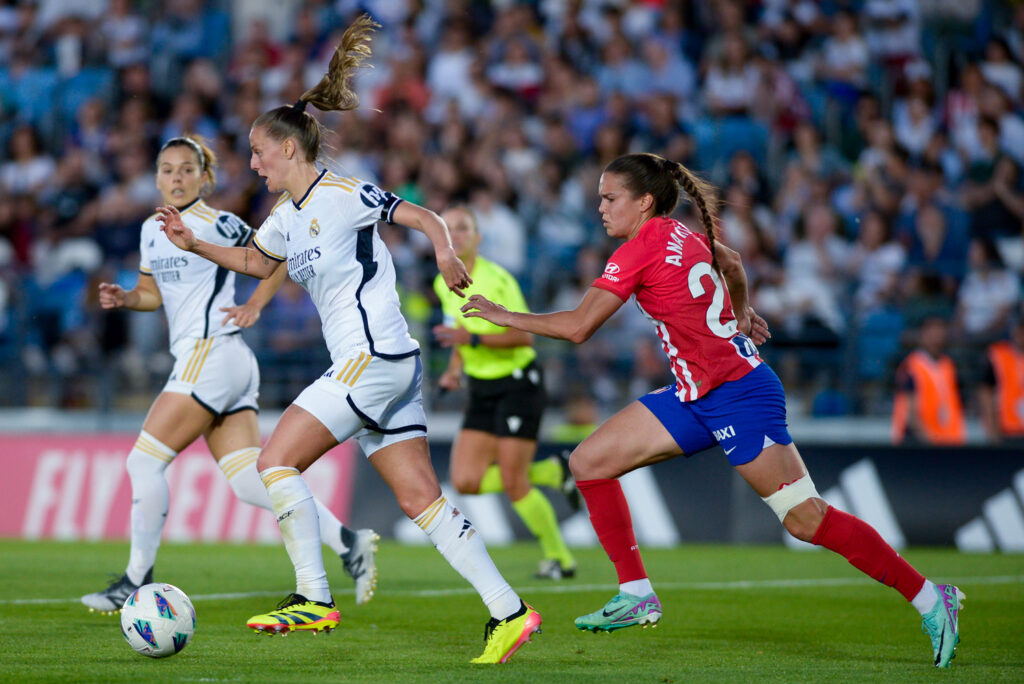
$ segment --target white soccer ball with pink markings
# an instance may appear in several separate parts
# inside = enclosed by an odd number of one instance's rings
[[[164,583],[152,583],[141,586],[126,599],[120,614],[122,634],[130,646],[139,654],[155,658],[171,656],[181,651],[191,641],[196,625],[196,613],[191,601],[183,591],[173,585]]]

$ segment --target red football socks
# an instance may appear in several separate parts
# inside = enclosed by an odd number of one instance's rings
[[[596,479],[575,482],[586,503],[592,525],[602,546],[615,566],[620,584],[631,581],[647,578],[634,533],[630,511],[619,481],[615,479]]]
[[[912,600],[924,584],[925,579],[884,540],[872,526],[854,516],[830,506],[811,542],[843,555],[855,567],[876,580],[899,591],[908,601]]]

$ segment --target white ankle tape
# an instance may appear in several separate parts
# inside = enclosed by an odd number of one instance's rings
[[[807,474],[794,482],[785,486],[778,491],[767,497],[761,498],[773,510],[781,523],[792,508],[811,498],[820,498],[811,477]]]

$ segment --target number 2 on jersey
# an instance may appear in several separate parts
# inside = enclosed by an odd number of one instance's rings
[[[695,299],[707,293],[702,281],[703,276],[709,276],[714,286],[712,301],[706,313],[706,322],[710,330],[718,337],[728,339],[737,333],[738,325],[735,319],[729,321],[725,324],[721,324],[721,318],[724,308],[725,292],[719,274],[711,267],[710,263],[701,261],[695,264],[688,273],[688,286],[691,294]]]

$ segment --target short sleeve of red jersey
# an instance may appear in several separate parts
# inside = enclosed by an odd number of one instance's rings
[[[624,243],[613,253],[606,266],[602,275],[593,281],[592,286],[607,290],[625,302],[640,287],[647,268],[651,261],[651,252],[646,247],[641,235]]]

